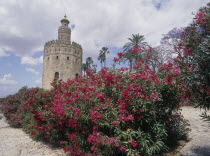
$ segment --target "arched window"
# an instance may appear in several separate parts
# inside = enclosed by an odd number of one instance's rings
[[[48,59],[49,61],[49,56]]]
[[[58,56],[56,56],[56,59],[58,59]]]
[[[57,79],[59,79],[59,73],[57,72],[55,72],[54,78]]]
[[[78,73],[77,72],[75,76],[78,77]]]
[[[69,57],[67,57],[67,60],[69,60]]]

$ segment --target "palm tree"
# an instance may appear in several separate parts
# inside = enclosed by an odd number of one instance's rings
[[[93,64],[93,60],[92,57],[87,57],[86,59],[86,63],[87,69],[90,69],[91,68],[91,64]]]
[[[131,55],[129,51],[131,49],[134,47],[139,46],[143,46],[147,44],[148,43],[144,42],[143,43],[144,37],[143,35],[136,34],[132,34],[132,37],[127,39],[130,41],[128,42],[123,46],[124,58],[129,61],[130,67],[130,71],[132,70],[133,62],[134,60],[138,60],[140,56],[140,54],[138,53],[135,55]]]
[[[132,34],[132,38],[128,38],[128,40],[131,42],[127,42],[123,47],[124,51],[127,51],[133,47],[140,45],[139,46],[145,45],[148,43],[146,42],[141,42],[146,39],[144,37],[143,35],[136,34]]]
[[[98,55],[98,60],[99,60],[101,64],[101,68],[102,68],[102,64],[104,60],[104,56],[102,51],[100,49],[99,57]]]
[[[98,60],[100,60],[101,66],[102,69],[102,64],[104,61],[104,67],[106,67],[106,54],[107,54],[111,53],[109,52],[107,47],[102,47],[102,49],[100,51],[99,55]]]
[[[84,71],[84,75],[85,77],[85,73],[87,69],[87,64],[85,63],[82,64],[82,70]]]
[[[107,47],[102,47],[102,50],[100,51],[103,51],[104,59],[104,67],[106,67],[106,54],[107,54],[111,53],[109,52]]]

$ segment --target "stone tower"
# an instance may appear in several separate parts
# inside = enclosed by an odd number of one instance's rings
[[[45,43],[44,48],[43,66],[43,70],[42,85],[43,89],[47,89],[47,90],[52,88],[50,84],[55,78],[57,79],[61,79],[65,81],[69,78],[74,78],[82,74],[82,49],[81,45],[80,45],[75,42],[71,42],[71,30],[68,26],[69,22],[66,16],[66,14],[63,19],[61,21],[61,25],[58,30],[58,40],[53,40]]]

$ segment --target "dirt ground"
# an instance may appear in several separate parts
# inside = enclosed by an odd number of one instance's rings
[[[210,156],[210,130],[209,123],[203,120],[200,116],[201,114],[204,110],[200,110],[199,108],[195,108],[188,106],[184,107],[182,107],[182,115],[183,115],[185,119],[189,120],[191,132],[189,133],[189,137],[190,141],[181,149],[179,154],[177,155],[190,156]],[[210,111],[208,111],[208,114],[210,114]]]

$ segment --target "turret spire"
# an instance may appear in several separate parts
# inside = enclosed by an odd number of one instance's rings
[[[62,25],[68,26],[69,22],[70,23],[68,19],[67,18],[66,13],[64,17],[61,21]]]

